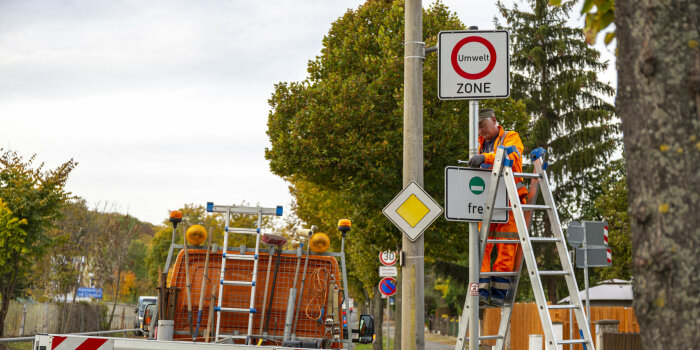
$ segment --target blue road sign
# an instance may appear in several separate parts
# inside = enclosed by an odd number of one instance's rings
[[[79,287],[77,293],[77,297],[85,297],[89,298],[102,299],[103,289],[99,288]]]
[[[396,280],[392,277],[383,277],[379,284],[379,289],[382,294],[383,295],[387,297],[392,296],[396,293]]]

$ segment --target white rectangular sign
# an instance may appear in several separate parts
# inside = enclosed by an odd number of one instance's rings
[[[481,222],[486,205],[487,190],[492,172],[486,169],[459,167],[449,166],[445,168],[445,219],[453,221]],[[505,183],[503,178],[501,178],[496,195],[495,208],[505,208],[507,205],[507,200]],[[497,223],[503,223],[508,221],[508,211],[504,209],[494,209],[492,217],[492,222]]]
[[[380,266],[379,269],[379,277],[397,277],[398,274],[396,266]]]
[[[505,98],[509,96],[509,33],[504,30],[494,30],[480,31],[444,31],[439,33],[438,44],[438,98],[443,100],[450,99],[480,99]]]

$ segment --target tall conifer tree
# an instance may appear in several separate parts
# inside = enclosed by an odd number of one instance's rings
[[[564,220],[586,216],[592,211],[595,198],[602,193],[600,185],[608,161],[619,144],[619,123],[614,117],[614,106],[604,100],[614,95],[614,89],[598,79],[598,75],[607,67],[607,62],[600,62],[600,53],[586,44],[583,30],[566,25],[576,1],[562,1],[561,6],[549,6],[548,0],[525,0],[526,8],[520,8],[517,3],[511,10],[498,1],[499,9],[511,34],[511,66],[512,78],[511,95],[514,99],[524,101],[531,118],[531,124],[526,138],[526,152],[541,146],[547,150],[548,172],[554,184],[554,195],[558,206],[560,217]],[[561,295],[556,292],[566,290],[563,281],[549,278],[544,280],[549,295],[547,299],[555,302]],[[546,246],[539,246],[538,256],[541,264],[555,268],[559,264]],[[537,215],[534,228],[548,236],[552,236],[545,216]],[[521,297],[530,295],[529,283],[522,283]]]
[[[598,184],[593,179],[614,152],[619,142],[619,124],[614,118],[614,107],[604,99],[614,95],[614,89],[598,79],[598,75],[607,67],[607,62],[600,62],[600,53],[585,42],[583,31],[579,28],[568,27],[567,20],[576,1],[562,1],[562,6],[548,6],[548,0],[526,0],[527,9],[520,9],[517,4],[510,10],[499,1],[498,6],[511,34],[512,55],[511,60],[512,80],[511,92],[514,99],[522,99],[532,119],[526,149],[546,148],[550,176],[556,185],[555,196],[563,209],[573,212],[579,212],[583,201],[590,201],[596,197]]]

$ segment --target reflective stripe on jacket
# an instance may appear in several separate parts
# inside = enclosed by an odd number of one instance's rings
[[[492,166],[495,158],[495,152],[498,148],[498,146],[503,146],[507,147],[513,145],[515,146],[517,151],[512,153],[508,156],[513,162],[512,168],[514,172],[522,172],[522,155],[524,147],[518,133],[514,131],[505,131],[502,126],[498,125],[499,132],[493,147],[494,152],[488,153],[482,153],[485,140],[483,137],[479,136],[479,154],[484,154],[485,158],[485,164]],[[519,197],[522,198],[527,195],[527,188],[522,178],[516,177],[515,180],[516,186],[518,190]]]

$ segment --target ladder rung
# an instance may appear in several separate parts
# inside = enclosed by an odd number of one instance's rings
[[[230,260],[247,260],[251,261],[257,259],[257,254],[229,254],[223,253],[223,257]]]
[[[550,209],[550,207],[546,205],[538,205],[526,204],[522,204],[521,207],[524,210],[545,210]],[[512,210],[512,208],[510,207],[494,207],[495,210]]]
[[[570,273],[567,271],[539,271],[539,274],[545,276],[556,276],[563,275],[567,275]]]
[[[480,305],[479,308],[482,309],[494,309],[492,308],[498,309],[502,309],[507,305],[502,306],[484,305]]]
[[[237,308],[219,307],[215,307],[214,311],[220,312],[224,312],[243,313],[256,313],[256,309],[252,308]]]
[[[519,274],[516,272],[480,272],[479,277],[506,277],[515,276]]]
[[[531,178],[541,178],[541,175],[537,173],[522,173],[514,172],[513,175],[514,177]]]
[[[229,233],[248,234],[256,234],[258,233],[258,229],[248,228],[228,228],[227,231]]]
[[[559,238],[553,237],[531,237],[529,238],[531,242],[559,242],[560,240]]]
[[[550,309],[574,309],[578,308],[578,305],[548,305],[546,306]]]
[[[479,340],[490,340],[503,339],[503,336],[501,335],[488,335],[486,336],[479,336]]]
[[[585,339],[575,339],[571,340],[559,340],[558,339],[557,344],[585,344],[589,343],[589,341]]]
[[[515,239],[487,239],[487,243],[496,243],[515,244],[519,244],[520,242],[519,240]]]
[[[255,286],[255,282],[239,281],[234,281],[220,280],[220,283],[224,285],[235,286]]]

